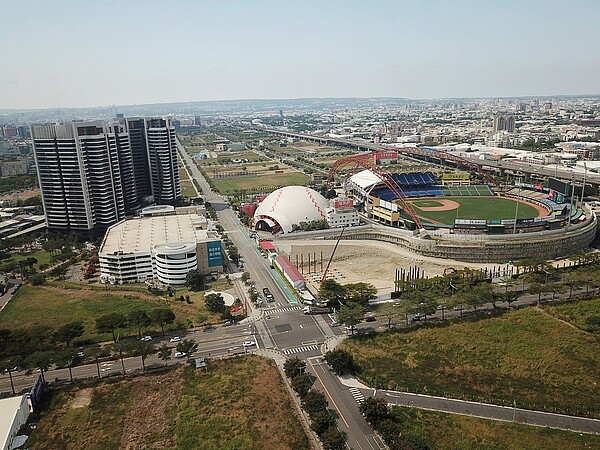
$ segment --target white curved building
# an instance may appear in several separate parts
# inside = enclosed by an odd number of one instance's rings
[[[277,190],[268,195],[255,211],[254,216],[255,229],[260,230],[269,230],[275,232],[282,231],[287,234],[293,230],[293,226],[303,222],[308,222],[318,220],[326,220],[326,211],[329,206],[329,201],[319,193],[311,188],[300,186],[288,186]]]
[[[197,259],[197,246],[196,242],[183,242],[179,243],[159,244],[154,246],[152,250],[153,258],[153,267],[156,278],[164,284],[171,285],[177,285],[184,284],[188,271],[198,268]]]

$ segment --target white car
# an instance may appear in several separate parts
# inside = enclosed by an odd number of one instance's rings
[[[257,344],[253,341],[244,341],[242,345],[244,347],[250,347],[255,345]]]
[[[182,352],[175,352],[174,357],[177,358],[182,358],[187,356],[186,353]]]
[[[178,336],[174,336],[176,337],[172,337],[170,340],[170,342],[177,342],[181,341],[181,338]]]
[[[152,341],[152,337],[148,335],[143,337],[142,336],[141,341]]]

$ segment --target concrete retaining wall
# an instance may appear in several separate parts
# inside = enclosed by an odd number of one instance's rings
[[[468,262],[485,263],[493,262],[502,263],[527,258],[547,260],[568,256],[587,248],[596,236],[597,217],[593,215],[584,222],[571,226],[567,229],[512,235],[453,235],[447,234],[415,236],[413,232],[405,230],[373,224],[359,227],[347,228],[342,236],[343,240],[377,240],[392,243],[424,256]],[[341,230],[325,230],[318,232],[284,235],[279,238],[316,238],[336,240],[339,236]]]

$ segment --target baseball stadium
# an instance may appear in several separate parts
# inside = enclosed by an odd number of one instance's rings
[[[520,183],[498,187],[487,174],[463,172],[456,170],[443,170],[436,174],[432,171],[392,173],[377,164],[377,157],[372,154],[342,159],[331,168],[330,177],[344,165],[351,165],[352,175],[346,178],[344,188],[367,222],[367,226],[350,229],[344,234],[343,239],[374,239],[394,243],[421,255],[470,262],[496,262],[503,263],[528,258],[547,260],[571,255],[588,247],[596,236],[597,218],[591,209],[571,195],[572,187],[568,182],[550,178],[547,185]]]
[[[559,192],[539,185],[519,184],[496,193],[489,185],[469,184],[469,173],[442,174],[439,180],[432,172],[411,173],[377,174],[369,169],[351,176],[347,187],[367,217],[386,225],[411,229],[437,230],[444,229],[457,233],[512,234],[562,228],[569,222],[585,220],[584,210],[572,208],[570,204],[565,202],[564,192]],[[564,185],[563,191],[568,191],[568,185]]]

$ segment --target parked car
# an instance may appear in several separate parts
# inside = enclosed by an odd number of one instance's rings
[[[177,358],[182,358],[187,356],[185,352],[175,352],[174,357]]]
[[[149,335],[143,337],[142,336],[141,341],[152,341],[152,337]]]
[[[334,322],[336,321],[333,322],[329,325],[332,327],[339,327],[340,325],[340,323],[338,322]]]
[[[181,338],[178,336],[174,336],[176,337],[172,337],[170,340],[170,342],[177,342],[181,341]]]
[[[413,316],[411,320],[414,322],[415,321],[421,321],[425,316],[422,314],[418,313],[414,316]]]
[[[376,317],[374,316],[368,316],[363,319],[367,322],[372,322],[376,321]]]

